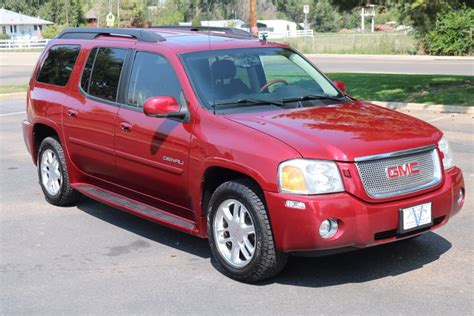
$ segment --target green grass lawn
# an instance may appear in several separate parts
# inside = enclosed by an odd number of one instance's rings
[[[474,106],[474,76],[427,75],[382,74],[354,73],[328,73],[327,75],[333,80],[341,81],[345,83],[349,94],[354,97],[365,100],[376,101],[408,102],[432,104],[455,105],[467,105]],[[28,86],[28,84],[20,85],[0,86],[0,94],[19,92],[25,92]],[[292,74],[286,74],[282,77],[283,74],[279,73],[274,77],[285,78],[291,82]]]
[[[344,82],[348,92],[351,96],[365,100],[378,101],[408,102],[432,104],[455,105],[467,105],[474,106],[474,76],[427,75],[382,74],[336,73],[326,73],[331,79]]]
[[[27,88],[28,88],[28,84],[25,84],[21,85],[12,85],[0,86],[0,94],[6,94],[20,92],[26,92]]]

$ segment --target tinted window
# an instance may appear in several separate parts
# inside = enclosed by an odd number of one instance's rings
[[[116,101],[120,76],[123,64],[127,51],[126,49],[108,48],[100,48],[97,53],[93,67],[92,73],[90,79],[88,93],[93,96],[112,101]]]
[[[181,87],[175,72],[170,63],[163,57],[157,54],[142,52],[137,52],[132,70],[132,72],[129,87],[127,102],[130,105],[141,108],[146,99],[153,96],[171,96],[175,98],[181,106],[185,106],[185,102]]]
[[[211,109],[217,104],[217,110],[221,104],[223,108],[239,107],[244,111],[250,108],[248,103],[243,104],[239,101],[245,99],[253,99],[269,101],[281,101],[305,96],[318,95],[332,97],[341,97],[332,84],[315,68],[297,53],[288,49],[268,47],[270,48],[244,48],[186,53],[182,55],[185,67],[191,80],[192,85],[204,106]],[[297,102],[284,103],[288,107],[321,105],[321,99],[302,104]]]
[[[92,70],[97,52],[98,48],[94,48],[90,53],[83,71],[81,82],[81,86],[84,91],[88,92],[89,90],[89,85],[92,72]]]
[[[74,45],[62,45],[60,46],[54,46],[50,48],[38,74],[36,81],[61,86],[65,86],[67,83],[72,72],[75,62],[80,51],[80,46]]]

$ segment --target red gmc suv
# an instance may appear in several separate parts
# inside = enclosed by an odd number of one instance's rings
[[[50,42],[40,58],[30,82],[27,97],[27,119],[22,123],[25,143],[38,169],[39,182],[47,201],[55,206],[75,204],[81,194],[153,221],[209,240],[210,248],[222,272],[239,281],[252,282],[273,276],[284,267],[288,254],[324,254],[377,245],[413,237],[444,225],[463,206],[465,189],[461,170],[455,166],[449,144],[439,129],[409,116],[348,97],[342,83],[331,81],[303,56],[287,46],[254,38],[244,31],[221,28],[168,27],[143,29],[106,29],[88,28],[66,29]]]

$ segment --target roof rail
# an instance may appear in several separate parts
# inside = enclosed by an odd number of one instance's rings
[[[193,26],[173,25],[169,25],[165,26],[152,26],[149,28],[168,29],[174,29],[191,31],[200,32],[212,32],[223,33],[227,35],[250,38],[255,38],[255,36],[249,32],[241,29],[233,28],[229,27],[201,26]]]
[[[56,36],[57,39],[79,39],[92,40],[99,36],[121,36],[134,38],[139,41],[148,42],[156,42],[165,41],[166,39],[158,34],[154,32],[143,29],[110,28],[98,28],[80,27],[78,28],[67,28],[61,31],[59,35]]]

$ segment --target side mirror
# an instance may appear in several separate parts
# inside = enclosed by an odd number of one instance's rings
[[[347,90],[346,92],[346,86],[343,82],[337,81],[333,81],[335,85],[339,90],[345,94],[346,94]]]
[[[152,117],[169,117],[182,118],[186,115],[180,112],[180,106],[174,97],[168,96],[155,96],[147,99],[144,103],[143,110],[146,115]]]

